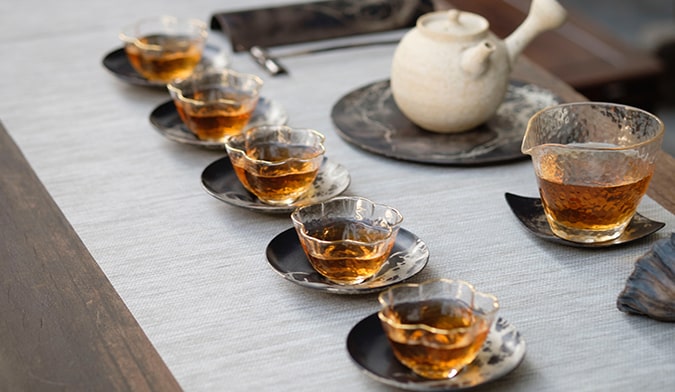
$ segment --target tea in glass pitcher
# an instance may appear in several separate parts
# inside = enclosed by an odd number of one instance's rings
[[[664,124],[657,117],[643,110],[622,105],[606,103],[582,102],[554,106],[538,112],[530,119],[521,150],[531,156],[546,217],[554,234],[567,240],[584,243],[592,243],[612,240],[620,236],[634,215],[640,201],[646,192],[654,170],[656,158],[664,132]]]

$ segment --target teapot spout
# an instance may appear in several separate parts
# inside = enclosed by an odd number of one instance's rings
[[[490,61],[490,56],[495,50],[494,44],[487,40],[485,40],[472,47],[469,48],[464,51],[461,58],[460,65],[462,69],[465,73],[474,77],[477,77],[483,74],[488,68]]]
[[[536,36],[545,31],[554,29],[560,27],[564,22],[567,16],[566,10],[555,0],[532,0],[529,12],[523,23],[504,40],[509,56],[510,63],[513,64],[517,58],[524,49]]]

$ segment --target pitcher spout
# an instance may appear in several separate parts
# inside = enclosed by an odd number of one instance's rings
[[[533,0],[530,7],[529,13],[523,23],[504,40],[509,56],[510,63],[513,64],[517,58],[527,45],[540,33],[560,27],[566,19],[567,15],[566,10],[555,0]]]

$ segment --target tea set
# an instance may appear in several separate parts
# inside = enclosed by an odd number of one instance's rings
[[[516,368],[523,359],[526,345],[516,328],[497,316],[498,300],[459,280],[435,279],[417,284],[403,283],[424,269],[430,256],[426,243],[401,226],[404,217],[394,208],[357,196],[340,196],[352,181],[345,167],[325,157],[324,136],[316,130],[286,127],[287,115],[280,105],[261,96],[262,79],[226,68],[198,65],[205,52],[206,26],[198,21],[161,16],[158,20],[144,20],[122,32],[125,48],[105,57],[104,65],[128,83],[167,86],[172,98],[152,111],[150,121],[159,132],[173,141],[205,148],[225,149],[228,155],[210,164],[202,173],[202,185],[207,193],[229,204],[264,213],[290,214],[293,227],[274,237],[265,251],[270,266],[285,279],[304,287],[336,294],[361,294],[379,292],[380,311],[358,322],[347,337],[347,348],[355,364],[378,381],[401,388],[426,391],[460,389],[495,380]],[[647,112],[610,104],[564,104],[546,89],[513,80],[509,76],[519,54],[538,34],[561,26],[567,14],[556,0],[533,0],[526,20],[503,41],[490,32],[488,20],[479,15],[454,9],[424,14],[401,39],[393,55],[390,80],[374,83],[342,97],[333,108],[332,116],[339,134],[347,141],[375,153],[410,161],[459,165],[501,162],[531,154],[539,181],[543,181],[542,159],[555,166],[564,157],[582,156],[581,160],[597,160],[600,167],[614,154],[624,154],[645,162],[638,177],[650,179],[664,124]],[[558,202],[551,194],[542,200],[506,194],[507,202],[528,230],[544,239],[572,246],[610,246],[646,236],[664,226],[632,212],[611,237],[589,239],[561,234],[562,223],[553,211]],[[391,124],[395,150],[369,133],[362,120]],[[619,141],[588,124],[599,121],[624,131]],[[167,79],[162,72],[173,63],[191,62],[187,73],[175,73]],[[216,135],[197,132],[218,122],[228,122],[230,131]],[[349,116],[363,106],[370,107],[371,116]],[[161,37],[172,34],[170,57]],[[199,49],[197,60],[183,52]],[[408,149],[402,140],[418,141]],[[594,186],[580,182],[577,188]],[[555,170],[570,170],[561,164]]]
[[[487,121],[497,110],[503,101],[509,82],[509,76],[516,59],[528,43],[542,32],[559,27],[566,19],[566,11],[554,0],[533,0],[527,18],[514,32],[503,41],[490,32],[488,21],[480,15],[455,9],[430,13],[420,17],[415,27],[402,38],[394,53],[391,70],[391,89],[397,105],[407,118],[426,130],[443,133],[463,132]]]

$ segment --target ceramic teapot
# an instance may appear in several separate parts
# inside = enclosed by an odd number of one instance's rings
[[[427,130],[442,133],[454,133],[469,130],[484,122],[494,115],[505,96],[509,82],[509,76],[515,60],[525,47],[541,32],[559,27],[566,19],[566,10],[555,0],[533,0],[528,15],[522,24],[503,41],[490,31],[488,21],[480,15],[455,9],[429,13],[421,16],[416,23],[416,27],[405,34],[395,50],[391,70],[391,87],[394,100],[403,114],[414,123]]]

